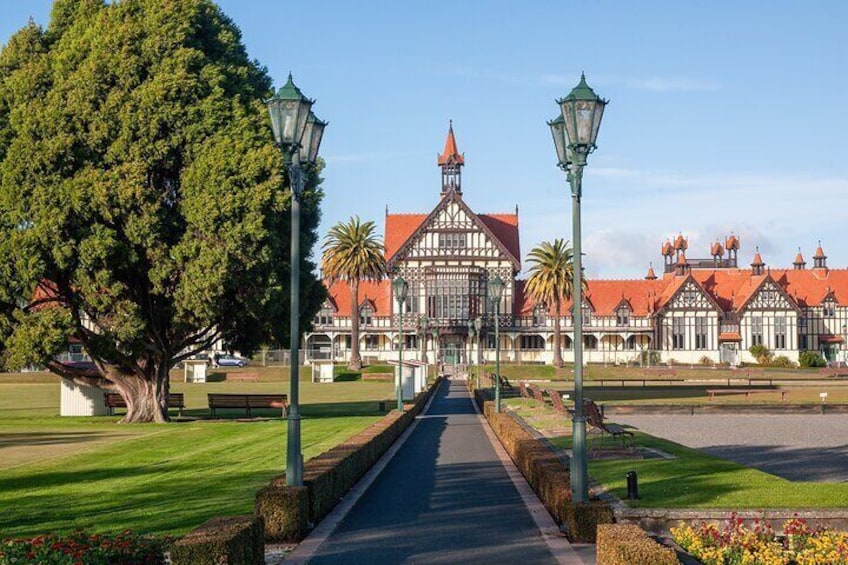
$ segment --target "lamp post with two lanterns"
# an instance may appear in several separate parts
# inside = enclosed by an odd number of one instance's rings
[[[585,76],[581,75],[580,82],[567,96],[557,101],[561,113],[548,123],[552,133],[558,159],[558,166],[566,173],[572,196],[573,228],[573,303],[575,408],[573,420],[573,456],[571,460],[571,486],[575,503],[588,501],[588,483],[586,441],[586,424],[583,406],[583,370],[582,297],[581,203],[583,170],[587,163],[587,156],[595,150],[598,132],[605,107],[608,101],[598,97],[585,81]]]
[[[309,168],[315,164],[326,123],[318,119],[311,110],[314,101],[304,96],[294,84],[290,73],[287,83],[266,102],[269,112],[275,142],[282,152],[285,165],[289,176],[291,191],[291,240],[290,263],[290,351],[291,361],[289,405],[287,424],[286,486],[301,486],[303,482],[303,460],[301,450],[301,436],[299,406],[299,351],[300,333],[299,329],[300,261],[300,200],[306,181],[304,167]]]
[[[502,279],[497,275],[488,281],[488,287],[489,296],[494,306],[495,353],[495,374],[493,378],[493,383],[495,399],[495,413],[501,413],[500,374],[500,347],[499,336],[500,314],[500,303],[505,285]]]
[[[404,346],[403,339],[403,313],[408,291],[408,283],[401,277],[399,276],[393,280],[392,285],[393,290],[398,303],[398,319],[399,361],[396,391],[397,399],[397,410],[403,413],[403,350]]]

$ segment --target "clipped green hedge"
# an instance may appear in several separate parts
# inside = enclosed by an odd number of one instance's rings
[[[572,492],[570,486],[570,473],[568,467],[561,462],[559,457],[521,425],[512,414],[507,412],[495,413],[490,392],[486,389],[473,389],[473,383],[469,382],[477,402],[491,427],[509,455],[555,521],[566,526],[571,541],[593,543],[596,539],[596,529],[599,524],[612,523],[614,518],[611,507],[605,502],[594,500],[587,503],[576,504],[572,502]]]
[[[422,393],[401,413],[393,410],[379,421],[353,436],[343,443],[307,461],[304,466],[303,492],[296,492],[285,486],[285,474],[275,477],[268,486],[256,493],[255,512],[265,520],[265,537],[267,541],[284,542],[296,542],[304,538],[312,524],[317,523],[332,510],[338,502],[367,472],[387,450],[422,410],[430,396],[441,381],[437,380],[431,387]]]
[[[597,565],[676,565],[680,563],[672,549],[663,546],[651,539],[642,529],[635,525],[625,524],[602,524],[597,526],[597,544],[596,553]]]
[[[265,565],[263,524],[262,519],[252,515],[229,517],[218,517],[209,520],[173,544],[170,551],[171,565],[218,565],[224,563],[231,565]]]

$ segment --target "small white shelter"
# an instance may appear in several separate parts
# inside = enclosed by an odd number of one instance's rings
[[[312,359],[312,383],[330,383],[334,382],[334,362],[331,360],[320,360]]]
[[[404,401],[412,398],[426,388],[427,371],[428,365],[418,360],[405,360],[403,361],[402,382],[402,389]],[[389,360],[388,364],[394,367],[395,381],[395,386],[397,385],[398,371],[398,360]]]
[[[188,359],[183,361],[184,369],[184,382],[189,383],[203,383],[207,382],[207,376],[209,364],[209,360],[197,359]]]
[[[105,391],[99,388],[80,385],[68,379],[61,378],[60,410],[60,416],[100,416],[107,415],[107,409],[105,405]]]

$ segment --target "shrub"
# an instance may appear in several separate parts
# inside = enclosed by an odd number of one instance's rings
[[[661,354],[657,351],[651,350],[649,351],[642,351],[640,354],[640,360],[642,365],[656,365],[661,363]]]
[[[791,368],[797,365],[786,356],[781,355],[773,358],[769,364],[770,366],[784,368]]]
[[[703,366],[713,366],[714,364],[713,360],[708,356],[704,355],[699,360],[699,364]]]
[[[159,565],[165,563],[164,551],[171,542],[171,538],[153,538],[135,535],[128,530],[117,534],[98,534],[90,535],[82,531],[77,531],[63,536],[48,534],[25,540],[17,539],[3,540],[0,544],[0,565],[16,563],[48,563],[58,565]]]
[[[680,564],[673,549],[663,546],[653,540],[638,526],[629,524],[600,524],[597,529],[597,565],[676,565]]]
[[[802,351],[799,356],[799,362],[801,367],[826,367],[826,360],[821,356],[821,354],[815,351]]]
[[[171,549],[171,564],[176,565],[217,565],[222,563],[250,565],[264,563],[264,540],[262,519],[252,515],[243,515],[230,517],[220,517],[211,519],[185,536],[174,544]]]
[[[753,345],[749,348],[749,353],[756,359],[758,363],[763,365],[768,363],[772,356],[772,353],[765,345],[759,344]]]

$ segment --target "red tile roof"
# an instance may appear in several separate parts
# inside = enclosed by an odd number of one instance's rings
[[[387,261],[392,258],[403,245],[426,219],[429,214],[387,214],[385,220],[385,257]]]
[[[478,217],[494,235],[506,248],[520,264],[521,258],[518,222],[518,214],[480,214]]]
[[[724,341],[725,342],[742,342],[741,334],[737,332],[721,332],[718,338],[720,342]]]
[[[371,302],[375,309],[374,316],[391,316],[391,282],[388,278],[377,282],[366,281],[360,282],[357,303],[357,307],[365,301]],[[349,317],[351,308],[351,295],[350,288],[346,282],[340,281],[328,286],[329,299],[336,308],[335,316]]]
[[[740,242],[738,237],[734,235],[730,235],[727,239],[725,243],[725,248],[728,250],[739,250],[740,246]]]
[[[822,248],[820,242],[815,253],[814,258],[821,259],[826,259],[826,256],[825,256]]]

